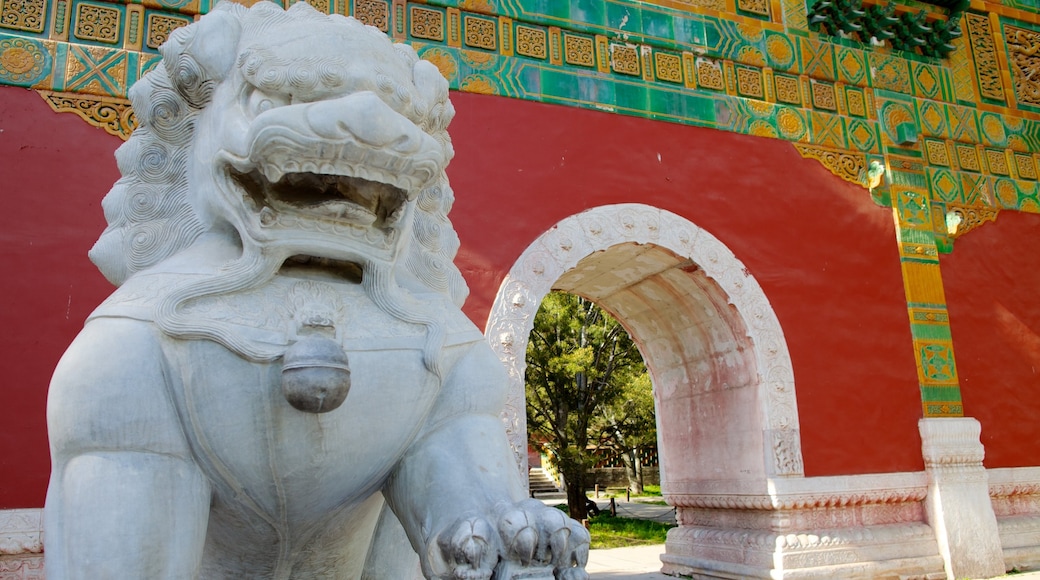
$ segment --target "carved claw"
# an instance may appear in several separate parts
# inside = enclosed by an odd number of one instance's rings
[[[528,499],[501,511],[499,515],[499,531],[507,550],[506,559],[517,562],[523,566],[551,567],[557,580],[587,580],[588,576],[583,569],[588,559],[589,534],[586,529],[556,509],[547,507],[539,501]]]
[[[491,524],[482,518],[475,517],[461,520],[431,544],[424,567],[427,577],[442,580],[490,580],[494,566],[497,564],[499,551],[495,531]]]

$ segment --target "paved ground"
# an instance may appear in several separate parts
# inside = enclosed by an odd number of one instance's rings
[[[591,550],[588,564],[586,569],[590,574],[592,580],[656,580],[673,579],[660,573],[661,563],[659,557],[664,551],[664,545],[656,545],[626,548]]]
[[[639,547],[591,550],[587,568],[592,580],[674,580],[674,577],[666,576],[660,573],[661,563],[659,557],[664,551],[664,544]],[[615,503],[618,516],[653,520],[670,523],[674,523],[674,509],[668,506],[626,502],[622,500]],[[999,577],[1008,580],[1040,580],[1040,572],[1031,572]],[[605,512],[609,506],[609,500],[599,499],[596,504]]]
[[[591,550],[588,565],[586,569],[590,574],[591,580],[675,580],[674,577],[664,575],[659,572],[661,565],[659,557],[664,551],[664,544],[629,548],[623,548]],[[1031,572],[999,577],[1008,580],[1040,580],[1040,572]]]

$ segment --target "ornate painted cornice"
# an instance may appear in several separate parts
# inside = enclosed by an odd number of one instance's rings
[[[128,100],[124,99],[76,93],[59,93],[41,90],[37,91],[55,112],[73,112],[92,125],[100,128],[111,134],[126,140],[136,126],[136,122],[133,111]]]

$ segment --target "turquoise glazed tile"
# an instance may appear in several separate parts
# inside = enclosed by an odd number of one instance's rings
[[[676,20],[675,16],[646,7],[642,9],[642,29],[644,37],[660,40],[671,41],[675,40]],[[673,42],[668,42],[668,44],[673,44]]]
[[[685,117],[684,104],[683,96],[680,91],[654,88],[648,88],[647,91],[649,111],[652,117],[673,120],[677,120]]]
[[[613,82],[609,80],[590,76],[579,75],[575,75],[574,80],[578,88],[578,97],[581,101],[608,106],[613,106],[615,103],[615,86]]]
[[[710,96],[706,96],[701,94],[686,94],[683,96],[684,104],[684,114],[688,123],[704,126],[713,126],[716,122],[716,112],[715,99]]]
[[[580,89],[573,76],[561,71],[549,69],[542,69],[540,82],[541,90],[541,94],[545,95],[573,101],[581,101]]]
[[[675,40],[681,45],[687,45],[693,47],[707,47],[707,36],[704,17],[690,15],[690,17],[681,18],[677,18],[675,22]]]
[[[625,82],[617,82],[615,88],[616,106],[625,109],[628,113],[646,112],[648,108],[648,102],[647,89],[645,85],[641,83]]]
[[[626,34],[631,35],[627,40],[641,40],[643,35],[642,20],[642,11],[633,5],[629,5],[612,2],[606,2],[607,22],[610,29],[619,31],[622,35]],[[622,39],[626,39],[623,35]]]
[[[606,25],[606,13],[603,0],[572,0],[569,2],[558,2],[561,4],[570,4],[568,19],[577,24],[583,24],[593,27],[600,27]]]

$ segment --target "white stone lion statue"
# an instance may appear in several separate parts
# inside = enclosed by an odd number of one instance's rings
[[[102,202],[108,224],[90,256],[118,290],[91,315],[54,372],[47,413],[54,466],[45,507],[46,565],[48,579],[328,578],[400,580],[421,575],[439,579],[585,578],[589,533],[560,512],[528,499],[499,415],[507,384],[503,369],[476,327],[460,312],[467,289],[452,261],[459,242],[446,215],[454,199],[444,171],[453,153],[446,128],[454,113],[443,76],[411,49],[350,18],[322,15],[301,1],[288,10],[263,2],[248,9],[226,2],[192,25],[175,31],[162,49],[162,64],[133,86],[130,94],[140,127],[115,154],[122,176]]]

